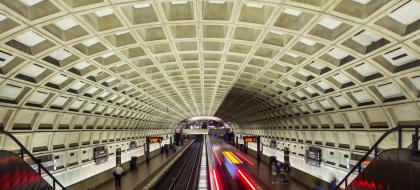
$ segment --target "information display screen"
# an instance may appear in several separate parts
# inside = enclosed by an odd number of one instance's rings
[[[256,142],[257,140],[258,139],[254,136],[246,136],[248,137],[244,137],[244,142]]]
[[[157,143],[161,142],[162,138],[163,137],[151,137],[150,140],[151,143]]]

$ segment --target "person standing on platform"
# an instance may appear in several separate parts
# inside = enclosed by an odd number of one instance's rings
[[[273,184],[276,183],[277,183],[277,168],[276,161],[272,162],[270,169],[271,171],[270,170],[271,174],[271,179]]]
[[[113,174],[115,179],[115,187],[120,188],[121,188],[121,179],[123,171],[123,167],[122,169],[121,164],[117,164],[117,165],[114,170]]]
[[[336,177],[332,177],[332,179],[329,184],[328,186],[328,190],[335,190],[337,181]]]

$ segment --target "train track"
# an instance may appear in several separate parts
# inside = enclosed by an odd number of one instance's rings
[[[153,189],[156,190],[195,190],[197,186],[198,179],[201,159],[203,142],[200,140],[196,140],[181,157],[174,166],[172,166],[168,172],[158,182]]]

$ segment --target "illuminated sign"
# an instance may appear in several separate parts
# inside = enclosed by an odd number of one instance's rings
[[[257,140],[258,139],[254,136],[247,136],[249,137],[244,137],[244,141],[247,142],[256,142]]]
[[[161,142],[162,138],[163,137],[151,137],[150,140],[151,143],[157,143]]]

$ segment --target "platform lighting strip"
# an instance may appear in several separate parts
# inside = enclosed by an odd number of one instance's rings
[[[244,175],[242,171],[238,168],[238,172],[243,179],[245,180],[252,190],[256,190],[256,189],[249,179]]]
[[[219,185],[219,181],[216,173],[216,169],[214,167],[213,171],[213,175],[215,182],[216,190],[220,190]]]

